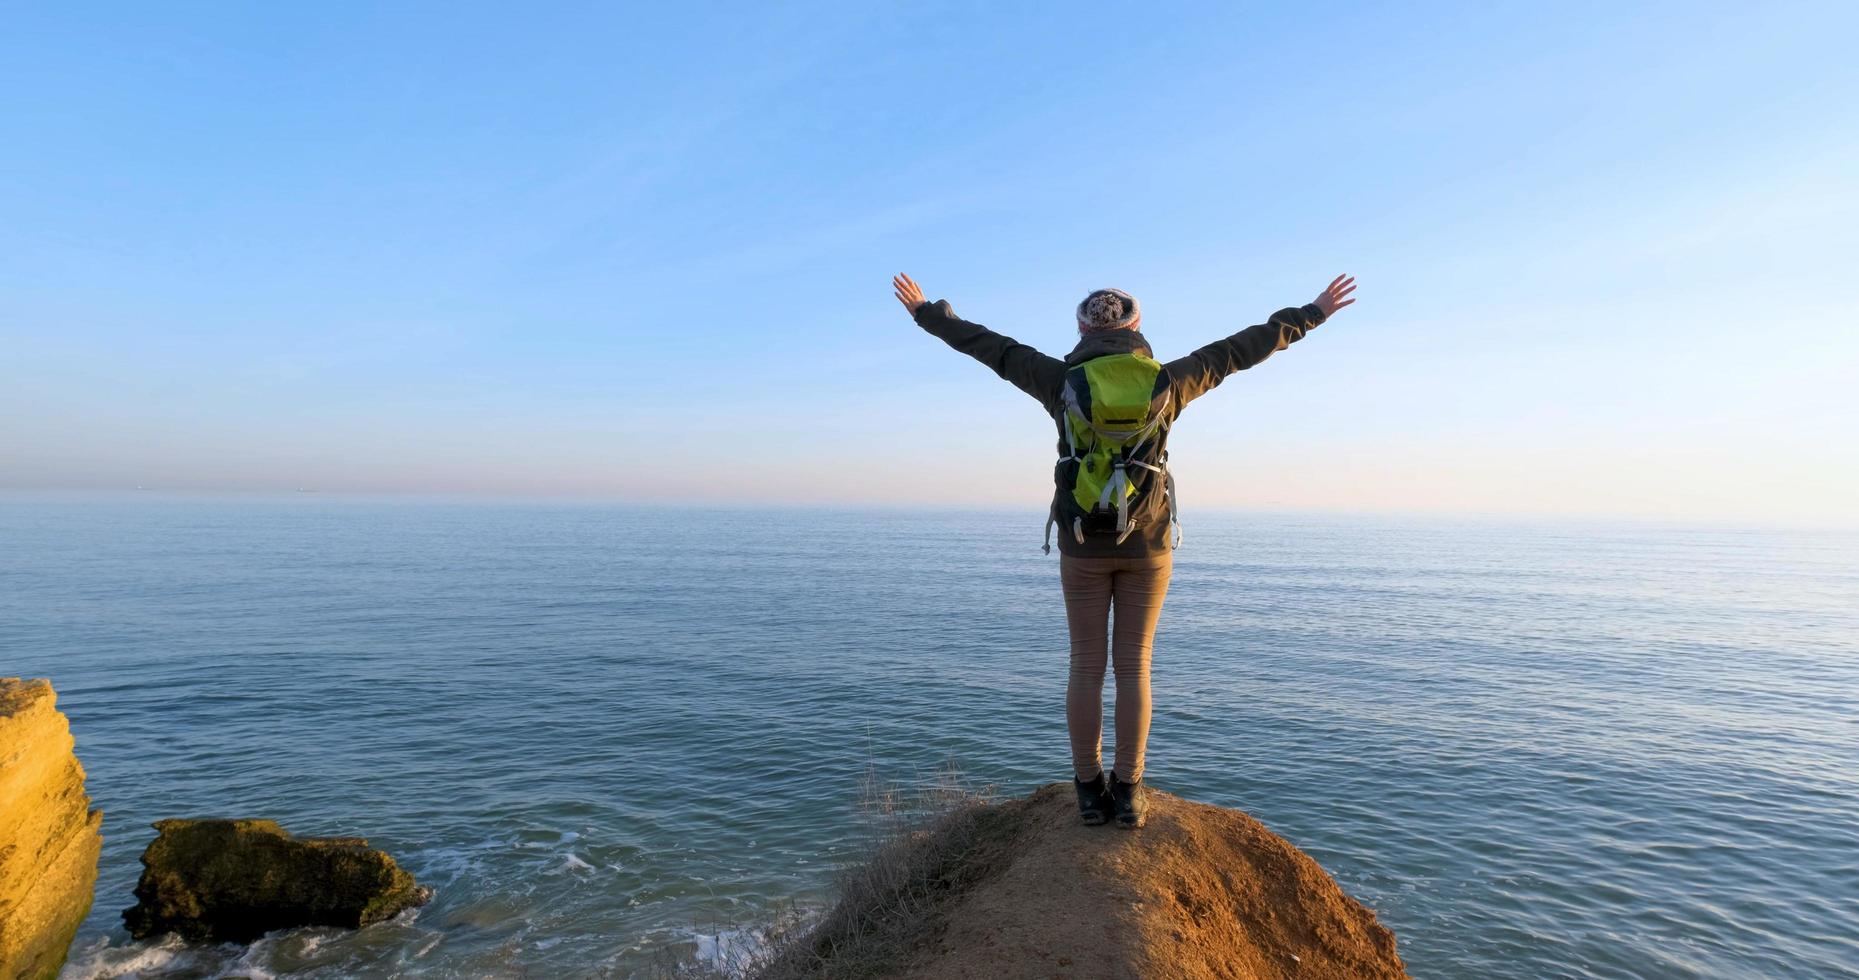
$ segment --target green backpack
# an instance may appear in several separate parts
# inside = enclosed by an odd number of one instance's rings
[[[1141,354],[1125,353],[1096,357],[1068,369],[1062,391],[1064,410],[1057,420],[1070,454],[1060,459],[1054,472],[1058,490],[1047,525],[1045,551],[1049,554],[1052,525],[1062,523],[1082,545],[1087,530],[1113,532],[1119,545],[1136,529],[1129,516],[1132,507],[1146,493],[1161,492],[1167,501],[1173,548],[1181,542],[1173,479],[1166,466],[1166,442],[1171,395],[1160,363]]]

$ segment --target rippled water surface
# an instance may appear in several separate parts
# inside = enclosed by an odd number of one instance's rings
[[[1062,709],[1066,652],[1055,562],[1037,550],[1041,514],[678,510],[562,505],[366,502],[309,494],[263,500],[121,497],[0,499],[0,673],[52,677],[73,726],[107,836],[96,903],[65,976],[628,976],[688,958],[726,958],[780,911],[818,907],[833,867],[858,843],[860,774],[911,783],[947,764],[1011,794],[1068,776]],[[1852,534],[1642,526],[1235,516],[1194,511],[1158,636],[1149,778],[1160,788],[1249,811],[1308,852],[1392,928],[1416,977],[1859,977],[1859,538]],[[428,908],[353,934],[314,929],[275,934],[250,949],[131,943],[119,928],[153,819],[192,815],[268,816],[299,833],[366,835],[438,891]]]

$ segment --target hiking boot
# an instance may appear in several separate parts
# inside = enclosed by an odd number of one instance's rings
[[[1115,811],[1115,805],[1107,787],[1104,773],[1100,771],[1098,775],[1088,782],[1082,782],[1074,778],[1074,784],[1077,792],[1081,818],[1084,824],[1091,826],[1101,825],[1108,821]]]
[[[1132,782],[1122,781],[1113,770],[1110,774],[1109,787],[1118,825],[1126,829],[1136,829],[1145,825],[1148,809],[1147,794],[1140,778]]]

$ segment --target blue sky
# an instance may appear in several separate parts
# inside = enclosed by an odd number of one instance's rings
[[[1859,241],[1858,6],[1846,4],[1123,5],[553,6],[327,4],[9,5],[0,70],[0,488],[347,491],[1044,507],[1052,430],[1034,402],[914,328],[888,293],[889,276],[905,270],[964,315],[1059,355],[1073,343],[1070,309],[1089,288],[1112,284],[1139,295],[1158,355],[1174,356],[1311,298],[1337,272],[1360,277],[1360,301],[1299,344],[1192,405],[1171,440],[1186,506],[1546,513],[1859,524],[1859,319],[1848,308]]]

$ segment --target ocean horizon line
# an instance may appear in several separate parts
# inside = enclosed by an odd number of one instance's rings
[[[997,501],[931,503],[925,501],[777,500],[630,498],[605,494],[516,494],[493,492],[384,491],[323,490],[314,488],[0,488],[0,503],[139,502],[249,503],[290,501],[354,505],[576,508],[707,513],[985,514],[1043,513],[1043,500],[1020,503]],[[1223,518],[1252,517],[1280,520],[1342,521],[1365,520],[1425,524],[1659,528],[1673,530],[1832,532],[1859,534],[1859,519],[1752,518],[1741,516],[1658,515],[1631,512],[1509,511],[1394,508],[1295,508],[1198,503],[1191,512]]]

